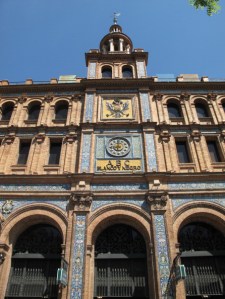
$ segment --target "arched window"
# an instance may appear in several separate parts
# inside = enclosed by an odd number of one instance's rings
[[[129,66],[123,66],[122,71],[122,77],[125,78],[133,78],[133,72],[131,67]]]
[[[134,229],[129,226],[121,224],[117,224],[112,226],[111,226],[102,232],[98,237],[95,246],[95,285],[94,296],[95,298],[102,297],[109,297],[111,298],[115,297],[138,298],[148,298],[147,270],[146,253],[146,246],[143,237]]]
[[[61,101],[57,103],[55,109],[55,120],[57,120],[66,121],[67,117],[68,109],[68,103],[65,101]]]
[[[169,102],[167,105],[169,117],[170,119],[174,118],[178,118],[182,117],[181,110],[179,105],[173,102]]]
[[[106,66],[102,67],[102,78],[112,78],[112,68],[109,66]]]
[[[223,111],[225,112],[225,101],[223,101],[222,104]]]
[[[57,269],[60,268],[61,258],[61,249],[62,239],[58,230],[51,225],[43,224],[38,224],[29,228],[20,235],[13,249],[10,276],[8,283],[5,299],[20,298],[27,298],[31,299],[38,298],[45,298],[58,299],[58,290],[56,282]]]
[[[182,253],[181,257],[181,261],[186,267],[187,276],[185,280],[186,288],[186,294],[187,298],[225,298],[225,279],[224,281],[225,273],[225,238],[220,232],[210,225],[200,222],[194,222],[184,226],[180,231],[178,240],[180,244]]]
[[[14,104],[10,102],[11,103],[5,103],[2,107],[2,116],[1,120],[5,121],[9,121],[11,117],[14,107]]]
[[[28,120],[35,121],[37,121],[39,116],[40,110],[40,103],[38,102],[33,102],[35,103],[31,103],[28,108]]]
[[[199,118],[203,118],[210,117],[209,112],[205,104],[204,104],[200,102],[196,102],[195,104],[196,110],[198,117]]]

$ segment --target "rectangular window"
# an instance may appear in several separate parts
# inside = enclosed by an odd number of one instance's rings
[[[30,146],[31,142],[27,141],[22,141],[21,143],[20,141],[19,153],[18,160],[17,164],[21,165],[22,163],[22,165],[27,163],[28,156],[29,154]]]
[[[50,147],[49,160],[48,164],[59,164],[60,159],[61,147],[62,144],[59,142],[51,142]]]
[[[176,141],[176,145],[178,157],[180,163],[190,163],[191,161],[186,141]]]
[[[214,140],[209,140],[211,141],[207,141],[208,150],[210,155],[211,161],[214,162],[222,162],[221,156],[218,149],[218,145],[216,141]]]

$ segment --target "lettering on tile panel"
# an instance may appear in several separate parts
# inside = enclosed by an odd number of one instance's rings
[[[72,273],[72,277],[71,294],[70,298],[73,299],[82,299],[83,281],[84,260],[85,242],[86,218],[86,215],[77,215],[76,218],[76,222],[74,230],[75,240],[74,238],[73,250],[73,254]]]

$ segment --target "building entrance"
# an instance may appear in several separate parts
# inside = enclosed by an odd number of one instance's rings
[[[179,242],[182,250],[181,261],[186,267],[187,276],[185,280],[186,290],[186,297],[191,299],[204,298],[212,298],[210,299],[218,298],[225,299],[225,238],[221,233],[211,226],[205,223],[197,222],[186,225],[182,228],[179,235]]]
[[[43,225],[36,225],[31,227],[21,234],[16,243],[13,249],[11,268],[5,299],[13,299],[17,298],[22,299],[40,299],[42,298],[57,299],[58,289],[56,282],[57,269],[60,268],[61,256],[61,249],[62,239],[60,234],[57,229],[49,225],[41,224]]]
[[[95,283],[94,298],[101,297],[113,298],[117,297],[139,298],[139,299],[148,297],[147,269],[146,252],[146,246],[143,237],[133,228],[129,226],[120,224],[109,227],[101,233],[97,239],[95,246]]]

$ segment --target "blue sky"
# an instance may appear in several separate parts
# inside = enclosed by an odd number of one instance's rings
[[[79,77],[86,77],[87,72],[84,53],[90,49],[98,48],[101,39],[108,31],[113,19],[113,12],[121,12],[118,23],[123,27],[123,32],[130,36],[133,42],[134,48],[142,48],[149,52],[148,75],[153,76],[157,74],[168,74],[197,73],[201,76],[208,76],[212,78],[225,78],[225,4],[221,2],[222,10],[216,15],[208,17],[205,11],[196,10],[188,4],[188,0],[97,0],[93,1],[87,0],[0,0],[0,80],[6,79],[12,82],[21,82],[31,77],[34,81],[47,81],[51,78],[57,78],[61,75],[75,74]]]

